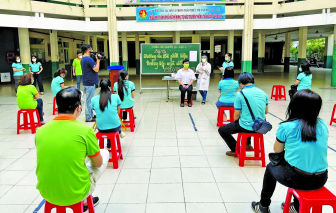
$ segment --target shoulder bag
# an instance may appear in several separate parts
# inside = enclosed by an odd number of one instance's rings
[[[254,122],[253,126],[252,127],[253,131],[257,132],[258,133],[265,134],[272,129],[272,125],[268,122],[266,120],[260,119],[255,119],[255,117],[249,103],[247,99],[242,91],[239,92],[243,95],[243,96],[247,105],[251,115]]]
[[[219,96],[218,99],[218,101],[221,97],[221,96],[225,95],[228,91],[230,91],[236,82],[234,80],[234,82],[230,88],[224,93]]]

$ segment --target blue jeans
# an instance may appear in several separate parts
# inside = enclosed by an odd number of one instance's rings
[[[86,121],[91,119],[93,116],[93,112],[91,104],[91,100],[95,94],[96,87],[94,86],[84,86],[84,92],[86,96],[86,104],[85,115]]]
[[[36,109],[38,110],[41,123],[44,119],[43,118],[43,103],[42,99],[37,99],[37,105]]]
[[[202,101],[205,102],[206,100],[207,95],[207,91],[199,90],[200,93],[203,98]]]
[[[234,103],[225,103],[218,100],[216,103],[217,108],[222,107],[234,107]]]
[[[83,78],[83,76],[81,75],[77,76],[79,75],[76,75],[77,83],[77,89],[80,89],[80,85]]]

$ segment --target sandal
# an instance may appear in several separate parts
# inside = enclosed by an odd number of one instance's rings
[[[180,107],[184,107],[184,103],[182,103],[181,102]]]
[[[203,102],[200,104],[205,105],[205,101],[201,101]]]
[[[192,107],[191,103],[188,103],[188,107]]]

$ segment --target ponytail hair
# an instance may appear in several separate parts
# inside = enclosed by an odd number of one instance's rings
[[[108,79],[103,79],[100,81],[100,85],[101,89],[100,94],[99,107],[102,112],[104,112],[105,108],[108,106],[108,102],[112,103],[111,102],[111,81]]]
[[[126,76],[128,76],[128,71],[127,71],[123,69],[119,71],[118,88],[118,94],[122,102],[124,99],[124,95],[125,97],[124,90],[125,89],[127,96],[128,94],[128,92],[126,88],[125,81]]]
[[[56,77],[61,75],[62,74],[68,75],[67,74],[67,70],[64,68],[60,68],[55,72],[54,73],[54,78],[56,78]]]

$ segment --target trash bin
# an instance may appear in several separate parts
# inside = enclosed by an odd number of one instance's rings
[[[118,74],[120,70],[124,69],[124,66],[116,65],[112,66],[110,66],[108,67],[110,80],[112,84],[112,87],[114,83],[117,82],[119,77]]]
[[[192,100],[194,101],[195,100],[196,102],[197,98],[197,91],[193,91],[192,94]]]

